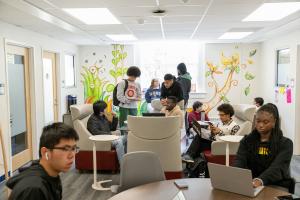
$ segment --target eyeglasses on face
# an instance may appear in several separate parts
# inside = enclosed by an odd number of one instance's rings
[[[76,146],[70,147],[71,146],[67,146],[63,147],[54,147],[50,149],[54,149],[61,150],[64,152],[73,153],[73,151],[76,155],[80,150],[80,148]]]

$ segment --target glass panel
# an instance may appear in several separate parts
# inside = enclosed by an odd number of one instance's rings
[[[7,56],[8,66],[8,74],[9,90],[10,112],[10,120],[11,134],[12,156],[28,148],[27,138],[26,115],[26,107],[25,88],[24,56],[8,54]]]
[[[277,50],[277,81],[276,86],[285,86],[289,84],[289,73],[287,72],[291,71],[290,68],[290,49],[284,49],[282,50]]]
[[[43,73],[44,91],[44,114],[45,124],[50,124],[48,123],[54,122],[54,106],[53,87],[52,60],[47,58],[43,58]]]
[[[74,56],[70,55],[65,55],[65,86],[68,87],[74,87],[75,85],[75,75],[74,60]]]

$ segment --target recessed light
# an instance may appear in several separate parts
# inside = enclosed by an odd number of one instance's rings
[[[137,40],[137,39],[134,35],[128,34],[107,34],[106,36],[115,41],[128,41]]]
[[[283,2],[281,3],[265,3],[263,4],[248,16],[244,19],[241,21],[274,21],[279,20],[299,10],[300,8],[300,2]]]
[[[254,32],[227,32],[225,33],[221,36],[217,39],[241,39],[253,33]]]
[[[106,8],[64,8],[63,10],[72,16],[78,19],[86,24],[90,25],[107,24],[120,24],[120,23],[116,17]]]

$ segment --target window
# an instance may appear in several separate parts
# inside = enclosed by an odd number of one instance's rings
[[[74,56],[72,55],[65,55],[65,87],[75,87],[75,73]]]
[[[203,49],[204,45],[196,42],[183,42],[180,41],[176,42],[163,42],[141,43],[137,44],[134,49],[135,53],[135,59],[134,63],[140,67],[142,73],[141,76],[140,81],[143,92],[149,87],[152,79],[157,77],[162,84],[164,74],[170,73],[177,77],[177,65],[182,62],[186,64],[188,71],[192,77],[192,85],[191,92],[200,92],[204,90],[204,86],[202,83],[204,80],[204,66],[202,65],[203,61]]]
[[[290,49],[280,49],[282,50],[277,50],[276,55],[277,53],[277,61],[276,78],[276,86],[278,86],[283,87],[288,85],[289,83],[289,72],[291,71],[290,68]]]

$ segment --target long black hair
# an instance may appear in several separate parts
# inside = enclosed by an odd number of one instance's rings
[[[272,128],[269,143],[269,161],[271,162],[279,152],[279,145],[280,141],[283,136],[282,129],[281,131],[280,124],[280,118],[277,106],[275,104],[269,103],[260,107],[256,114],[258,114],[262,112],[266,112],[270,114],[274,117],[275,122],[275,126]],[[260,142],[260,135],[256,128],[255,128],[249,136],[249,145],[251,145],[254,151],[256,156],[258,156],[258,150]]]

